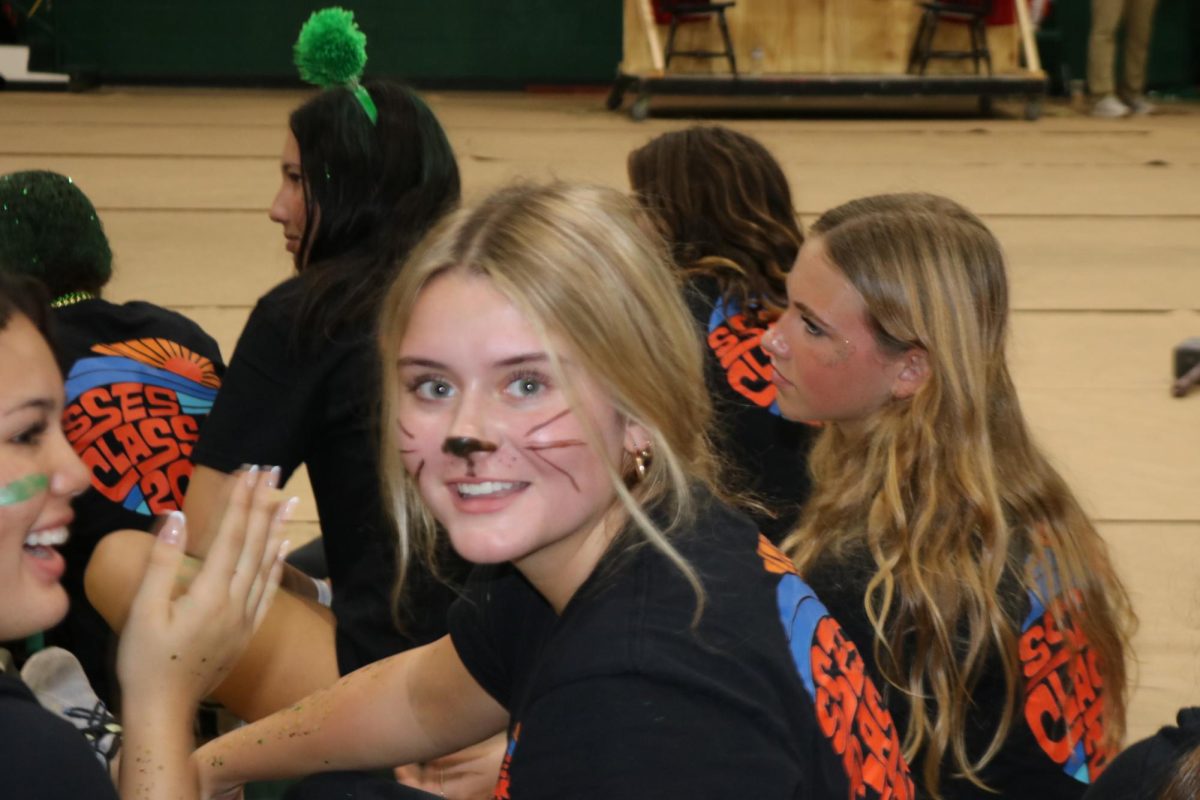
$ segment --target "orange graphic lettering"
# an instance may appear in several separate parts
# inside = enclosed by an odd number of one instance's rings
[[[1104,706],[1103,683],[1095,656],[1084,635],[1071,618],[1066,605],[1060,598],[1023,632],[1019,645],[1019,654],[1025,679],[1024,718],[1041,749],[1058,764],[1065,765],[1081,743],[1091,781],[1105,769],[1112,755],[1104,741]]]
[[[850,798],[874,797],[895,800],[906,800],[913,797],[914,789],[907,764],[903,758],[898,734],[890,714],[883,706],[878,689],[866,674],[864,663],[855,645],[846,638],[839,624],[827,615],[818,623],[811,651],[818,724],[842,762],[850,784]]]
[[[725,372],[727,382],[733,390],[759,407],[768,408],[775,402],[776,386],[771,382],[772,366],[760,348],[761,338],[766,328],[748,320],[745,314],[737,314],[728,318],[708,334],[707,343]]]
[[[763,560],[765,569],[772,574],[797,574],[794,563],[762,534],[760,532],[758,542],[757,553]]]

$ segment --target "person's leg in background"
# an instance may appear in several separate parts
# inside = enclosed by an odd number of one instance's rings
[[[1149,114],[1155,109],[1144,97],[1146,81],[1146,70],[1157,0],[1128,0],[1128,6],[1125,16],[1124,31],[1125,35],[1123,72],[1120,88],[1121,96],[1134,114]]]
[[[1092,112],[1093,116],[1110,117],[1126,116],[1131,110],[1114,93],[1114,70],[1116,34],[1125,10],[1126,0],[1092,0],[1092,14],[1087,63],[1089,93],[1096,99]]]

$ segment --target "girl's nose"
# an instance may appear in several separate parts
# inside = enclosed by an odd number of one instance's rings
[[[789,351],[786,341],[779,333],[776,326],[772,323],[762,335],[761,343],[763,348],[770,356],[783,357],[787,355]]]

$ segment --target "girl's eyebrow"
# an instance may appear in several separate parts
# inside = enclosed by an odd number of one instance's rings
[[[802,302],[798,301],[793,301],[792,305],[803,314],[823,326],[831,330],[837,330],[829,323],[809,307]]]
[[[494,362],[493,366],[500,367],[508,367],[522,364],[543,362],[548,361],[548,356],[541,352],[531,352],[508,357]],[[399,357],[396,363],[400,368],[414,366],[442,370],[449,370],[448,365],[434,360],[417,356]]]
[[[544,353],[540,352],[534,352],[514,356],[497,361],[494,365],[500,367],[507,367],[527,363],[544,362],[548,360],[548,356]]]
[[[443,370],[447,369],[446,365],[433,360],[419,357],[399,357],[396,362],[397,366],[401,368],[411,366],[415,366]]]
[[[19,402],[19,403],[3,411],[5,416],[24,411],[31,408],[49,412],[53,411],[54,407],[54,402],[47,398],[34,398]]]

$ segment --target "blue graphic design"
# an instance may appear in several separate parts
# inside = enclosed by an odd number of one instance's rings
[[[1030,559],[1028,567],[1038,591],[1027,590],[1030,606],[1030,610],[1022,625],[1022,635],[1041,622],[1047,613],[1047,608],[1041,598],[1054,599],[1060,594],[1057,585],[1052,592],[1047,577],[1039,564]],[[1076,743],[1063,767],[1064,772],[1079,782],[1090,784],[1091,780],[1084,743],[1081,741]],[[1046,556],[1052,567],[1056,566],[1055,554],[1047,552]]]
[[[1022,625],[1022,633],[1026,631],[1044,615],[1046,608],[1039,596],[1049,599],[1057,598],[1060,593],[1059,587],[1057,585],[1051,589],[1047,578],[1039,563],[1030,558],[1027,561],[1027,568],[1037,588],[1037,591],[1027,591],[1032,606]],[[1044,555],[1052,569],[1057,569],[1056,557],[1053,553],[1047,551]]]
[[[812,669],[811,649],[817,626],[822,618],[829,616],[829,612],[806,583],[795,574],[784,574],[777,587],[777,601],[784,630],[789,642],[789,650],[806,689],[815,702],[816,692]]]
[[[170,389],[177,394],[183,411],[191,415],[208,414],[218,390],[203,386],[174,372],[150,366],[125,357],[105,356],[81,359],[72,367],[66,382],[67,403],[73,402],[82,394],[91,389],[116,383],[130,382]]]

